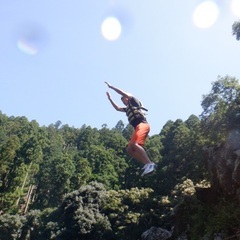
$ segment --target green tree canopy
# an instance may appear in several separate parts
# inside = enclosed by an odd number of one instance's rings
[[[210,93],[203,96],[202,104],[203,111],[201,115],[202,125],[205,134],[211,141],[216,142],[220,142],[225,140],[230,130],[240,126],[240,114],[240,86],[237,79],[233,77],[227,76],[225,77],[218,77],[218,80],[212,83],[212,88]]]
[[[232,26],[233,35],[235,35],[237,40],[240,40],[240,21],[235,21],[233,25]]]
[[[89,185],[81,187],[80,189],[71,193],[67,194],[61,206],[61,220],[64,227],[61,231],[60,235],[60,239],[87,239],[104,239],[103,236],[106,231],[110,230],[110,224],[107,217],[102,213],[102,209],[104,201],[106,198],[106,193],[105,189],[103,185],[92,181]]]

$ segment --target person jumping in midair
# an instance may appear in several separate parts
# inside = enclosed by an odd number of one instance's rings
[[[107,91],[106,93],[109,100],[114,108],[118,111],[125,112],[128,118],[129,123],[134,127],[134,131],[129,142],[127,147],[127,151],[131,157],[136,159],[143,164],[144,163],[142,176],[151,172],[155,169],[155,163],[151,162],[144,148],[143,147],[146,139],[150,130],[150,126],[147,121],[144,112],[141,110],[147,110],[141,106],[141,102],[133,96],[131,94],[127,93],[122,90],[115,87],[106,82],[107,86],[115,91],[119,94],[122,95],[121,99],[123,103],[126,107],[120,107],[111,99],[111,95]]]

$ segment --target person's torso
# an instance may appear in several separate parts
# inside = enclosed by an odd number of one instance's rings
[[[128,118],[129,123],[135,128],[138,124],[143,122],[147,122],[145,115],[145,113],[141,110],[141,106],[136,98],[132,97],[129,101],[129,102],[126,108],[125,109],[126,114]]]

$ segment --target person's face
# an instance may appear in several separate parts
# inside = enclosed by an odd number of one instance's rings
[[[125,106],[126,105],[127,107],[128,103],[128,98],[126,97],[122,97],[121,99]]]

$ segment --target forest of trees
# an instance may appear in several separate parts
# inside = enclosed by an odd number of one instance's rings
[[[145,177],[140,176],[142,166],[127,155],[125,150],[129,137],[133,131],[132,127],[119,121],[114,129],[108,129],[106,125],[99,129],[84,125],[80,129],[64,125],[59,121],[48,126],[39,126],[35,120],[30,122],[24,117],[9,117],[0,113],[0,207],[1,211],[0,220],[0,239],[73,239],[139,239],[143,231],[153,226],[160,226],[170,230],[174,220],[172,214],[174,206],[182,201],[185,195],[194,194],[194,186],[208,185],[208,175],[203,163],[203,154],[202,150],[205,145],[213,145],[225,140],[230,129],[240,127],[240,86],[237,79],[227,76],[218,78],[213,84],[210,93],[203,96],[202,105],[203,111],[200,117],[192,115],[185,121],[179,120],[166,122],[160,133],[147,138],[146,149],[151,159],[158,165],[155,172]],[[190,235],[202,234],[195,229]],[[215,234],[209,230],[206,234]]]
[[[201,103],[203,110],[200,116],[191,115],[186,121],[179,119],[175,121],[168,120],[159,133],[148,138],[145,147],[152,161],[157,162],[157,169],[151,174],[141,178],[141,165],[133,159],[128,156],[125,149],[129,138],[133,130],[131,126],[119,121],[114,129],[109,129],[105,123],[100,130],[84,124],[80,129],[64,125],[59,121],[48,126],[41,126],[35,121],[30,121],[25,117],[19,117],[7,116],[0,112],[0,240],[25,240],[68,239],[73,240],[82,239],[101,240],[99,239],[129,240],[140,239],[141,234],[152,226],[157,226],[170,230],[174,224],[173,210],[176,205],[184,201],[186,196],[194,196],[196,186],[205,186],[209,185],[208,173],[203,163],[203,147],[216,145],[226,140],[230,130],[240,128],[240,85],[236,78],[228,76],[219,76],[212,84],[212,88],[208,94],[204,95]],[[191,226],[185,230],[190,239],[197,239],[201,236],[212,236],[216,233],[222,232],[227,236],[229,229],[238,227],[236,222],[226,223],[231,217],[226,212],[216,221],[214,208],[206,212],[201,204],[196,201],[194,214],[186,214],[182,218],[191,222]],[[240,23],[233,23],[233,35],[240,40]],[[201,228],[199,223],[206,221],[211,227]],[[240,213],[234,217],[240,220]]]

